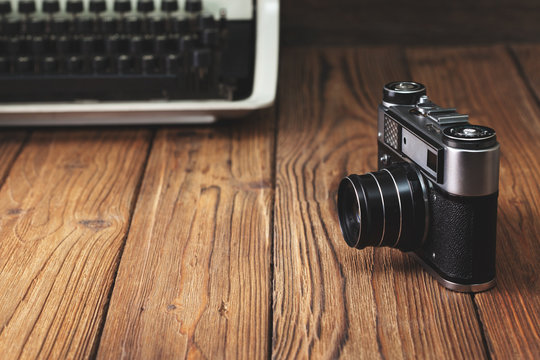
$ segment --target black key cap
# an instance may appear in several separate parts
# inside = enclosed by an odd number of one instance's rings
[[[161,0],[161,10],[164,12],[174,12],[178,11],[179,7],[178,4],[178,0]]]
[[[114,34],[118,33],[118,21],[116,17],[110,16],[103,16],[101,19],[101,31],[105,34],[113,35]]]
[[[69,30],[70,21],[67,17],[61,16],[57,16],[52,20],[51,27],[51,32],[57,35],[65,35]]]
[[[106,38],[105,43],[105,48],[107,53],[111,55],[114,54],[118,53],[119,50],[120,38],[118,35],[113,35]]]
[[[137,3],[137,11],[144,13],[148,13],[154,11],[154,1],[152,0],[138,0]]]
[[[132,68],[132,59],[130,56],[126,55],[120,55],[117,59],[117,71],[119,74],[123,74],[130,73]]]
[[[106,11],[106,0],[90,0],[89,7],[89,11],[93,13],[98,14],[103,12]]]
[[[51,15],[60,11],[60,4],[59,0],[43,0],[42,6],[42,10],[43,12]]]
[[[201,29],[214,28],[215,26],[215,19],[212,14],[206,13],[198,15],[198,20],[199,28]]]
[[[142,73],[146,74],[150,74],[155,73],[157,69],[157,65],[156,58],[152,55],[144,55],[141,59],[141,69]]]
[[[171,54],[172,55],[168,55],[165,59],[165,66],[167,74],[174,74],[174,75],[178,74],[180,67],[180,59],[177,55]]]
[[[18,11],[23,14],[27,15],[35,12],[36,10],[36,5],[34,0],[19,0],[18,7]]]
[[[65,36],[61,36],[56,39],[56,50],[58,54],[63,55],[67,54],[70,50],[70,47],[71,43],[69,38]]]
[[[177,15],[179,16],[175,16],[172,20],[172,32],[179,34],[187,34],[189,31],[189,22],[187,18],[181,15]]]
[[[119,36],[118,47],[118,53],[123,54],[128,54],[130,51],[130,44],[129,37],[123,36]]]
[[[31,38],[21,37],[19,39],[20,43],[19,56],[27,56],[32,54]]]
[[[151,34],[157,35],[165,33],[166,23],[164,18],[159,16],[154,16],[149,19],[149,29]]]
[[[185,11],[188,12],[192,13],[199,12],[202,10],[202,1],[200,0],[186,0],[185,7]]]
[[[103,73],[107,72],[108,64],[109,66],[108,58],[101,56],[95,56],[92,60],[92,68],[95,73]]]
[[[83,59],[77,56],[72,56],[67,59],[66,66],[68,72],[73,74],[77,74],[82,72],[83,68]]]
[[[45,20],[39,17],[35,17],[31,19],[30,20],[28,24],[28,29],[31,34],[36,35],[42,35],[45,31]]]
[[[114,3],[114,11],[121,13],[123,13],[131,11],[131,1],[129,0],[115,0]]]
[[[214,29],[204,29],[202,35],[202,41],[203,45],[212,48],[217,47],[217,46],[219,42],[219,34],[218,30]]]
[[[137,34],[141,32],[142,24],[142,20],[139,16],[133,15],[135,16],[129,16],[125,18],[125,26],[124,28],[126,33],[131,34]]]
[[[130,53],[134,55],[139,55],[143,53],[144,41],[142,37],[138,36],[135,36],[130,38]]]
[[[168,49],[168,40],[166,36],[160,35],[161,36],[157,36],[154,40],[154,53],[157,54],[164,54]]]
[[[15,17],[11,17],[7,19],[6,20],[4,24],[4,32],[8,35],[19,35],[21,31],[21,27],[22,23],[20,19]]]
[[[56,39],[52,38],[52,40],[49,36],[45,36],[44,39],[44,54],[52,54],[56,53]]]
[[[1,0],[0,3],[0,15],[4,16],[8,14],[12,11],[11,2],[8,0]]]
[[[8,59],[4,57],[0,57],[0,73],[9,73],[10,69],[10,66],[9,59]]]
[[[178,43],[178,51],[183,52],[191,50],[195,47],[196,43],[196,39],[192,36],[188,35],[184,35],[179,38]]]
[[[203,69],[209,68],[211,60],[211,53],[210,49],[204,48],[200,49],[196,49],[193,51],[192,58],[192,66],[196,68],[205,68]]]
[[[66,5],[66,12],[70,13],[74,15],[80,13],[84,10],[84,8],[82,0],[67,0]]]
[[[86,56],[90,55],[94,52],[95,48],[95,40],[94,38],[90,36],[85,36],[87,37],[82,38],[80,42],[81,42],[80,45],[81,53]]]
[[[18,57],[15,64],[15,69],[17,73],[21,73],[25,74],[32,73],[34,69],[34,65],[33,60],[29,57]]]
[[[50,74],[56,73],[58,70],[58,62],[56,58],[52,57],[46,57],[42,60],[42,64],[41,69],[43,73]]]
[[[36,36],[32,38],[31,43],[32,53],[36,55],[37,56],[41,55],[44,52],[45,48],[45,41],[42,37],[38,36]]]
[[[75,25],[76,31],[80,34],[89,34],[93,32],[95,23],[93,18],[90,16],[80,15],[82,16],[77,17],[75,21]]]
[[[16,56],[20,54],[21,50],[21,42],[18,37],[14,37],[8,40],[7,46],[8,54],[12,56]]]

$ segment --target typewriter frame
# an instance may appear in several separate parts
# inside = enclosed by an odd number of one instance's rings
[[[232,101],[215,99],[209,100],[176,100],[108,102],[89,101],[83,102],[0,104],[0,126],[51,125],[99,125],[142,124],[179,124],[212,123],[218,118],[227,118],[243,116],[254,110],[271,106],[274,102],[277,85],[278,62],[279,52],[279,0],[256,0],[256,12],[255,66],[253,80],[253,90],[250,96],[244,100]]]

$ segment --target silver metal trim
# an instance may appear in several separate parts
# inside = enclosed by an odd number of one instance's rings
[[[492,147],[479,150],[461,149],[445,146],[445,155],[443,174],[443,184],[438,184],[439,187],[449,193],[460,196],[483,196],[492,194],[498,191],[499,175],[499,168],[500,146],[498,143]]]
[[[384,88],[390,91],[394,91],[400,93],[407,94],[414,93],[418,93],[423,91],[426,90],[425,86],[424,85],[417,82],[411,81],[394,81],[384,85]],[[393,85],[400,84],[405,84],[405,83],[413,85],[414,86],[410,89],[400,89],[392,88]]]
[[[492,139],[496,137],[496,131],[488,127],[477,125],[472,124],[468,124],[469,127],[474,128],[485,128],[490,130],[493,132],[489,136],[485,136],[480,138],[476,137],[469,137],[471,138],[455,136],[451,134],[448,133],[450,129],[454,128],[455,127],[464,127],[468,125],[458,125],[448,128],[443,131],[445,137],[454,140],[466,142],[484,141]]]
[[[387,108],[389,108],[393,106],[398,106],[398,104],[394,104],[383,101],[382,100],[382,105],[383,105]]]
[[[415,168],[416,171],[419,178],[420,184],[422,188],[422,192],[425,206],[425,220],[424,235],[422,240],[422,244],[424,243],[427,237],[429,226],[430,219],[429,214],[429,200],[428,187],[429,187],[431,183],[430,184],[429,180],[427,186],[423,175],[422,174],[419,170]]]
[[[481,196],[490,195],[498,191],[499,183],[500,144],[496,144],[489,148],[476,150],[472,149],[453,148],[444,144],[440,134],[434,134],[427,131],[424,133],[441,145],[444,150],[443,175],[443,183],[433,182],[437,187],[450,194],[460,196]],[[378,140],[401,159],[406,161],[408,158],[403,152],[399,152],[384,143],[384,115],[389,116],[391,120],[394,118],[385,112],[386,109],[384,103],[378,107]],[[407,129],[417,137],[414,131],[422,131],[428,123],[432,125],[433,121],[422,118],[417,122],[409,121],[408,126],[402,126],[402,130]],[[407,106],[393,106],[396,114],[406,119],[410,118],[409,110],[411,108]],[[428,178],[430,175],[423,167],[422,171]]]
[[[430,151],[438,156],[438,150],[423,139],[405,127],[402,127],[402,138],[399,140],[401,144],[401,156],[404,155],[415,163],[422,171],[436,179],[439,173],[443,169],[432,169],[428,166],[426,157],[427,151]]]
[[[381,236],[381,238],[377,246],[381,246],[382,243],[384,239],[385,234],[386,218],[385,208],[384,197],[382,190],[378,181],[374,174],[370,172],[371,173],[367,173],[372,176],[375,180],[381,196],[381,200],[383,213],[383,230]]]
[[[396,241],[392,247],[395,248],[399,243],[401,239],[402,229],[402,223],[403,219],[401,198],[399,190],[399,188],[395,179],[392,174],[387,168],[383,168],[382,170],[386,171],[391,177],[395,186],[398,197],[398,201],[400,212],[400,223],[398,236]]]
[[[430,266],[419,257],[416,253],[412,252],[408,252],[409,255],[419,262],[426,271],[437,280],[438,283],[444,287],[450,290],[458,292],[480,292],[488,290],[492,288],[496,285],[496,278],[484,283],[472,284],[461,284],[450,281],[443,278]]]
[[[362,212],[360,205],[360,203],[358,193],[355,185],[353,181],[347,176],[346,179],[350,182],[355,193],[356,198],[357,202],[358,210],[360,214],[360,224],[358,236],[357,240],[353,247],[356,248],[360,241],[361,236],[362,232],[362,222],[361,218]]]

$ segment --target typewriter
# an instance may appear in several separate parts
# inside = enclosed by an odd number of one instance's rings
[[[199,123],[212,122],[221,117],[235,117],[272,104],[275,96],[277,77],[279,17],[279,0],[0,0],[0,125],[109,124]]]

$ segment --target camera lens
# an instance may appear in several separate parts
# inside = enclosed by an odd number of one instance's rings
[[[344,178],[339,185],[337,206],[340,225],[345,240],[348,245],[360,249],[370,246],[385,246],[397,248],[403,251],[413,251],[421,246],[427,232],[428,215],[428,205],[426,184],[422,176],[414,166],[407,163],[398,163],[376,172],[369,173],[362,175],[350,175]]]
[[[417,103],[421,96],[426,95],[426,91],[425,86],[419,83],[410,81],[397,81],[386,84],[383,89],[383,100],[386,104],[401,105],[414,105]]]

